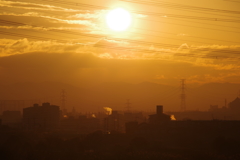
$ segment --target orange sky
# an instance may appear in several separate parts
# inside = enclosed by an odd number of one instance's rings
[[[88,87],[106,82],[120,82],[133,83],[150,82],[178,87],[181,79],[186,79],[189,86],[196,86],[209,83],[240,83],[240,55],[240,3],[229,0],[193,1],[189,0],[137,1],[93,0],[69,1],[45,0],[35,1],[31,0],[9,1],[0,0],[0,84],[10,84],[20,82],[41,82],[50,81],[67,83],[79,87]],[[128,9],[133,15],[133,23],[129,30],[117,34],[107,28],[104,17],[109,10],[119,6]]]

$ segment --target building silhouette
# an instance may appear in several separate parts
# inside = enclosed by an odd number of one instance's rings
[[[105,132],[109,132],[109,133],[113,131],[123,131],[123,123],[124,123],[123,119],[123,115],[121,114],[117,111],[112,111],[112,114],[107,116],[108,117],[104,118],[104,130]]]
[[[70,132],[75,133],[88,134],[98,130],[101,130],[100,121],[100,119],[98,118],[92,117],[88,117],[85,115],[81,115],[77,117],[71,116],[62,118],[60,122],[60,130],[64,132]]]
[[[234,112],[240,112],[240,99],[238,96],[237,98],[228,104],[230,110]]]
[[[51,130],[55,129],[59,127],[60,115],[60,111],[59,106],[54,105],[50,105],[50,103],[43,103],[42,106],[35,104],[31,107],[25,108],[23,110],[23,125],[25,129],[32,129],[47,130]]]
[[[26,105],[26,101],[22,100],[0,100],[0,114],[3,114],[4,111],[22,111],[22,110]]]
[[[20,111],[4,111],[2,115],[2,124],[5,125],[6,125],[12,128],[20,128],[21,124],[22,116]]]
[[[203,137],[211,139],[213,137],[214,137],[222,135],[231,137],[231,136],[235,137],[239,137],[240,131],[240,121],[236,120],[214,120],[216,119],[208,120],[171,120],[171,116],[163,113],[163,106],[158,105],[157,108],[156,114],[150,115],[149,116],[148,123],[142,123],[132,122],[126,123],[126,133],[140,136],[144,136],[148,137],[149,136],[157,138],[170,138],[182,135],[184,138],[189,137],[193,139],[197,137],[199,137],[203,138]]]
[[[190,110],[183,112],[167,112],[167,114],[175,116],[177,120],[231,120],[240,120],[240,98],[238,97],[232,101],[228,103],[227,102],[225,99],[225,105],[221,107],[220,107],[217,105],[210,105],[208,111]]]
[[[124,112],[112,110],[112,114],[106,116],[103,120],[103,130],[108,133],[110,133],[114,131],[124,133],[126,129],[126,123],[131,122],[141,123],[145,121],[147,121],[146,120],[142,112],[138,112],[126,111]]]
[[[156,114],[150,115],[149,116],[149,123],[154,124],[158,123],[162,123],[167,122],[171,120],[170,115],[164,114],[163,111],[163,106],[161,105],[157,105],[156,108]]]

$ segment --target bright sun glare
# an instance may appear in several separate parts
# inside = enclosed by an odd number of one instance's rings
[[[126,10],[122,8],[119,8],[109,11],[107,15],[106,16],[106,22],[109,28],[114,31],[123,31],[127,29],[131,24],[132,20],[131,14]]]

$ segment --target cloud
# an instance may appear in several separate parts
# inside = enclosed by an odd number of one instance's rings
[[[33,30],[44,31],[59,30],[74,31],[72,30],[80,31],[78,30],[83,31],[85,30],[80,28],[75,27],[77,28],[71,27],[46,27],[48,28],[44,27],[36,27],[28,25],[25,25],[21,26],[0,26],[0,28],[7,29],[16,29]]]
[[[189,35],[184,33],[181,33],[177,34],[177,36],[189,36]]]
[[[148,17],[148,15],[140,14],[134,14],[136,18],[144,18]]]
[[[220,73],[216,75],[205,74],[201,75],[196,75],[188,77],[187,80],[189,84],[196,83],[194,84],[198,84],[215,83],[225,83],[231,81],[233,83],[237,83],[239,82],[233,79],[236,79],[236,77],[240,77],[240,73],[234,72],[236,73],[232,72],[234,73]]]
[[[110,33],[104,23],[104,16],[108,10],[89,10],[71,9],[60,4],[52,5],[47,5],[43,2],[32,3],[13,1],[0,1],[0,7],[4,9],[0,14],[1,18],[10,21],[24,23],[17,25],[2,22],[0,28],[1,32],[16,33],[23,35],[19,40],[17,36],[12,39],[8,39],[7,35],[3,35],[7,39],[0,39],[0,82],[14,82],[19,80],[24,81],[42,81],[46,80],[55,81],[73,82],[74,84],[95,82],[114,81],[136,82],[149,81],[168,84],[177,81],[182,78],[188,79],[189,83],[195,83],[200,84],[212,82],[236,82],[240,75],[240,45],[190,45],[186,43],[174,45],[166,44],[168,40],[153,38],[144,38],[143,35],[139,35],[129,32],[119,34],[120,36]],[[134,18],[146,18],[146,15],[133,13]],[[178,30],[178,36],[190,36]],[[25,38],[31,36],[42,37],[33,40]],[[147,27],[160,28],[157,26],[153,26],[150,24],[141,25]],[[133,26],[142,23],[136,19]],[[57,40],[47,40],[48,38]],[[152,41],[160,43],[150,43]],[[55,29],[57,32],[50,31]],[[130,31],[134,30],[133,27]]]
[[[84,44],[85,43],[60,43],[53,41],[29,41],[29,40],[25,38],[23,39],[16,40],[2,39],[0,40],[1,44],[0,45],[0,55],[1,57],[10,55],[19,54],[25,54],[31,52],[42,52],[49,53],[53,52],[58,53],[62,53],[67,51],[70,52],[74,52],[78,53],[81,52],[85,52],[87,46],[92,45],[88,43]]]
[[[96,25],[95,23],[89,20],[79,20],[63,19],[50,16],[45,16],[39,13],[33,12],[29,12],[22,14],[8,13],[4,13],[0,14],[0,15],[9,16],[25,17],[40,18],[44,18],[50,20],[55,20],[50,22],[54,23],[59,22],[63,23],[72,24],[77,24],[84,25],[90,27],[95,27]]]
[[[183,44],[179,47],[177,51],[184,50],[185,49],[189,49],[189,46],[185,43]]]
[[[1,7],[17,8],[21,9],[34,10],[40,10],[53,11],[57,11],[74,12],[78,12],[82,10],[80,10],[70,9],[56,6],[50,5],[40,4],[36,3],[20,2],[8,1],[4,1],[0,0],[1,3],[0,4]]]
[[[87,10],[81,13],[79,13],[72,15],[71,15],[67,18],[73,18],[88,19],[96,19],[100,18],[107,13],[106,12],[105,10],[99,10],[90,12],[90,11]]]
[[[108,50],[104,51],[95,46],[101,44],[113,46],[126,46],[129,44],[122,44],[119,41],[102,39],[94,44],[81,44],[67,43],[67,44],[50,41],[37,41],[33,42],[26,39],[14,40],[1,40],[0,46],[1,54],[8,54],[0,58],[1,77],[1,82],[8,80],[9,82],[24,81],[58,81],[61,79],[62,82],[75,84],[76,85],[80,83],[98,83],[106,81],[122,81],[135,83],[145,81],[150,81],[160,83],[167,83],[174,82],[178,79],[184,78],[188,80],[188,83],[202,84],[212,82],[219,82],[236,81],[235,79],[240,76],[239,68],[234,70],[231,67],[218,70],[219,69],[215,69],[221,65],[210,62],[202,62],[202,64],[196,64],[193,62],[175,60],[173,56],[168,58],[150,54],[151,59],[146,58],[147,53],[142,54],[131,52],[119,52]],[[222,67],[227,67],[227,65],[222,65]],[[155,59],[152,57],[158,57]]]
[[[153,45],[149,46],[136,44],[135,45],[131,43],[124,40],[118,39],[110,39],[104,38],[98,41],[90,43],[61,43],[46,41],[41,41],[29,42],[27,39],[15,41],[13,40],[1,40],[2,43],[1,48],[1,53],[6,52],[4,53],[14,54],[14,52],[21,52],[23,53],[37,51],[46,51],[46,47],[50,51],[52,47],[56,52],[63,51],[67,48],[71,47],[71,51],[75,52],[79,52],[79,48],[85,47],[85,51],[90,50],[88,51],[94,52],[95,56],[100,56],[102,54],[112,54],[112,57],[116,59],[120,59],[123,57],[131,57],[135,59],[157,59],[173,61],[178,62],[185,62],[194,64],[194,65],[215,67],[216,68],[225,70],[232,69],[238,65],[238,58],[240,58],[239,52],[240,50],[240,46],[237,45],[233,46],[221,46],[217,45],[207,46],[188,46],[187,44],[183,44],[176,49],[172,48],[160,48]],[[24,50],[16,51],[13,44],[18,43],[23,42],[28,43],[28,47],[25,46]]]
[[[227,48],[231,49],[231,51],[237,51],[240,46],[204,46],[206,47],[198,46],[188,46],[188,48],[180,50],[176,49],[166,49],[153,46],[149,48],[149,47],[137,45],[134,46],[130,43],[124,41],[107,39],[104,38],[98,41],[89,43],[61,43],[53,41],[30,41],[26,39],[13,40],[5,39],[0,40],[0,51],[2,58],[0,58],[0,66],[3,70],[10,67],[20,71],[19,72],[24,72],[21,66],[25,68],[34,68],[33,70],[38,70],[49,68],[49,75],[42,75],[52,77],[51,74],[60,74],[57,68],[61,70],[67,70],[73,74],[68,76],[76,79],[83,78],[86,82],[91,81],[95,74],[102,76],[101,81],[108,80],[118,81],[118,80],[134,82],[149,81],[166,83],[174,80],[183,78],[188,79],[189,83],[193,83],[202,84],[212,82],[219,82],[236,81],[235,79],[240,76],[240,66],[238,60],[232,61],[221,59],[201,58],[203,54],[207,55],[211,53],[212,49],[221,51]],[[193,54],[194,56],[188,57],[188,54]],[[10,59],[2,59],[7,56]],[[127,49],[131,47],[131,51]],[[186,56],[178,56],[182,54]],[[18,71],[10,71],[13,72],[18,72]]]
[[[240,45],[232,45],[228,46],[218,45],[195,46],[188,46],[184,44],[179,47],[179,49],[174,53],[175,59],[178,58],[178,61],[182,61],[194,64],[195,65],[207,67],[212,67],[218,70],[225,70],[238,69],[239,67],[240,49]]]

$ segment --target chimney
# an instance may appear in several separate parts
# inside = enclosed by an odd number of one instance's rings
[[[38,107],[39,105],[38,104],[34,104],[33,107]]]
[[[157,115],[159,115],[163,114],[163,106],[161,105],[157,105],[156,107],[157,111]]]

